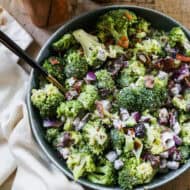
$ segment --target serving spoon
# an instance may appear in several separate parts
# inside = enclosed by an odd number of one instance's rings
[[[45,77],[48,81],[54,85],[63,93],[64,93],[64,88],[62,84],[56,79],[45,70],[44,70],[42,66],[41,66],[34,60],[22,49],[12,40],[4,33],[1,30],[0,33],[0,42],[3,44],[10,50],[20,58],[22,59],[34,69],[40,74]]]

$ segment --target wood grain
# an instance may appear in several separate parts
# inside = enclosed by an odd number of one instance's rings
[[[22,5],[21,0],[0,0],[0,4],[8,10],[18,21],[33,37],[35,41],[32,45],[28,50],[29,54],[30,53],[34,58],[40,48],[46,41],[49,37],[57,28],[49,28],[43,29],[39,28],[32,24],[28,15]],[[117,0],[110,0],[115,2],[116,3],[111,3],[108,0],[106,4],[130,4],[147,7],[158,10],[174,18],[184,24],[188,28],[190,29],[190,0],[125,0],[121,1]],[[155,190],[190,190],[190,170],[171,182]],[[78,0],[78,2],[76,5],[76,0],[69,0],[76,8],[75,13],[71,16],[74,16],[87,11],[95,9],[103,4],[97,4],[88,0]],[[14,178],[14,175],[9,178],[9,179],[0,189],[1,190],[9,190],[11,185]],[[26,70],[30,69],[22,63],[21,64]]]

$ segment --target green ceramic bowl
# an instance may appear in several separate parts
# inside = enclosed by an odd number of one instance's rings
[[[98,17],[106,12],[110,10],[119,9],[124,9],[126,8],[134,12],[138,15],[148,20],[156,28],[168,31],[175,26],[180,26],[184,31],[190,39],[190,32],[183,26],[172,18],[165,15],[157,11],[145,8],[134,6],[123,6],[117,5],[115,6],[107,6],[81,15],[73,19],[65,24],[52,35],[42,48],[37,58],[37,62],[40,63],[45,58],[49,55],[49,48],[52,43],[59,38],[65,33],[80,28],[89,28],[94,25]],[[46,141],[44,137],[44,130],[42,127],[42,122],[38,113],[36,109],[32,106],[30,98],[32,88],[38,87],[37,74],[34,70],[31,75],[30,82],[27,99],[27,105],[29,113],[30,123],[33,133],[39,145],[44,152],[51,161],[66,175],[71,178],[73,178],[71,172],[67,168],[64,161],[59,158],[56,153],[52,148]],[[190,161],[185,164],[175,171],[171,171],[170,173],[156,177],[152,182],[144,186],[140,186],[135,189],[137,190],[148,189],[152,189],[160,186],[172,180],[181,174],[188,169],[190,165]],[[84,179],[79,179],[78,182],[90,188],[97,190],[118,190],[121,188],[115,187],[107,187],[92,183]]]

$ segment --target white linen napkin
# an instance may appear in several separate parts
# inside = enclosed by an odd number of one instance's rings
[[[73,182],[71,182],[50,162],[42,152],[34,140],[31,131],[29,124],[27,111],[24,99],[25,98],[26,88],[28,80],[28,77],[24,70],[17,64],[18,58],[0,43],[0,187],[4,182],[16,169],[16,176],[13,183],[12,190],[84,190],[81,186]],[[15,41],[21,48],[26,49],[32,41],[32,39],[14,19],[4,10],[0,7],[0,29]]]

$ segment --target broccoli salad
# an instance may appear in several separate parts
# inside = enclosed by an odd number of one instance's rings
[[[51,45],[51,55],[43,63],[43,68],[63,84],[66,92],[62,94],[56,87],[40,78],[39,87],[32,90],[31,100],[41,116],[46,139],[65,162],[68,168],[72,173],[75,180],[82,177],[94,183],[109,186],[119,186],[122,190],[132,189],[136,186],[148,183],[157,175],[163,175],[171,170],[175,170],[188,161],[190,154],[190,75],[189,67],[190,59],[190,42],[180,27],[175,27],[166,32],[153,28],[148,21],[125,9],[119,9],[110,11],[99,17],[93,29],[89,31],[78,29],[64,35]]]

